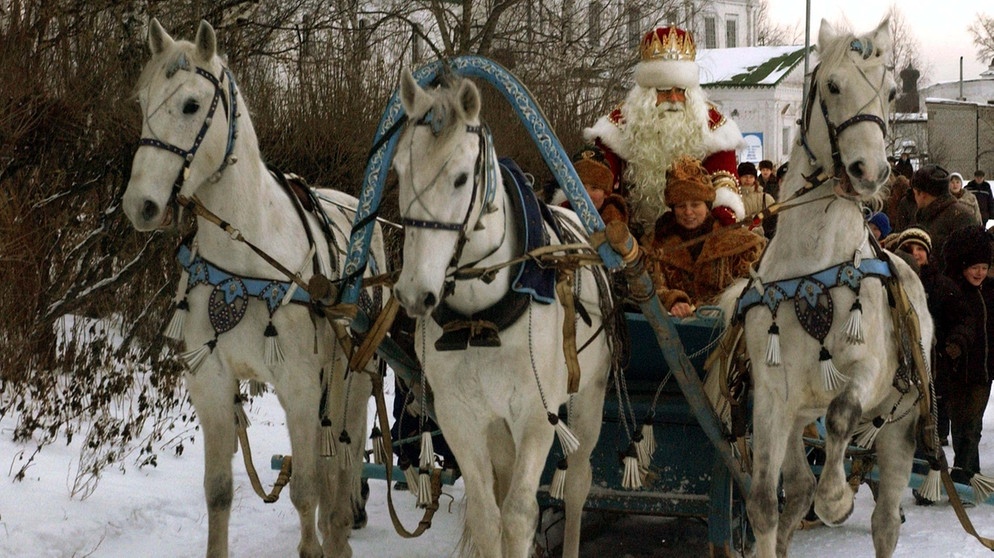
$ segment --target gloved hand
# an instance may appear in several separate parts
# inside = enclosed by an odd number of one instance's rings
[[[955,343],[946,343],[945,350],[946,354],[951,358],[955,360],[961,356],[962,352],[960,346]]]
[[[711,212],[712,216],[723,226],[731,225],[737,221],[736,215],[732,209],[726,206],[715,206]]]

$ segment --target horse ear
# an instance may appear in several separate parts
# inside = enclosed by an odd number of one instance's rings
[[[152,18],[150,22],[148,34],[148,41],[150,49],[153,55],[158,55],[172,45],[174,41],[164,29],[156,18]]]
[[[468,122],[478,118],[481,106],[481,102],[479,90],[472,81],[464,79],[462,82],[458,93],[459,105],[464,117]]]
[[[420,116],[430,108],[432,102],[430,98],[420,86],[413,76],[409,69],[404,68],[401,75],[400,92],[400,98],[406,114],[410,117]]]
[[[873,42],[876,47],[876,56],[883,56],[890,53],[892,45],[892,40],[890,30],[890,16],[886,16],[883,20],[873,32]]]
[[[834,26],[830,22],[823,18],[821,21],[819,32],[818,45],[822,48],[832,42],[833,39],[837,36],[837,32]]]
[[[216,36],[213,27],[207,21],[202,20],[198,29],[195,42],[197,49],[198,57],[207,62],[211,61],[214,57],[216,53]]]

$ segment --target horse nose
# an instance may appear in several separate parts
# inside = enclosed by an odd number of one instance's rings
[[[436,295],[433,293],[427,293],[424,298],[423,303],[426,308],[433,308],[436,304],[437,300],[436,299]]]
[[[864,163],[861,159],[851,163],[847,169],[849,175],[854,178],[858,180],[862,180],[865,174],[864,167]]]
[[[145,200],[142,207],[141,215],[143,219],[147,222],[151,222],[159,213],[159,209],[158,204],[150,200]]]

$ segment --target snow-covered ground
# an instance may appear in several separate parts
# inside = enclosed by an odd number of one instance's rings
[[[207,524],[201,485],[203,468],[201,448],[194,444],[181,456],[159,455],[158,466],[139,469],[129,463],[125,472],[113,467],[106,470],[92,494],[84,500],[69,498],[79,459],[79,442],[51,444],[38,453],[23,482],[14,482],[11,476],[33,446],[20,446],[11,442],[12,420],[0,421],[0,557],[127,557],[201,557],[206,546]],[[356,557],[434,558],[451,555],[459,538],[464,501],[461,481],[448,488],[431,528],[423,537],[408,541],[395,534],[386,509],[384,481],[371,481],[368,527],[353,533],[351,541]],[[276,504],[263,504],[253,492],[239,457],[234,462],[236,492],[231,519],[231,550],[234,557],[295,556],[298,540],[297,518],[287,493]],[[705,555],[703,526],[693,521],[679,520],[675,528],[659,518],[627,518],[599,531],[595,537],[584,543],[583,556],[639,557],[672,556],[679,545],[679,556]],[[934,507],[915,506],[909,489],[904,502],[907,519],[895,554],[900,557],[977,557],[991,554],[962,530],[946,499]],[[873,555],[870,533],[871,498],[865,485],[858,494],[855,513],[844,526],[833,529],[822,527],[796,534],[792,556],[856,558]],[[272,483],[277,473],[266,468],[270,455],[289,452],[282,411],[272,394],[257,398],[249,410],[253,454],[264,483]],[[986,473],[994,475],[994,408],[988,408],[980,459]],[[968,510],[979,533],[994,538],[994,506],[982,505]],[[406,525],[412,529],[420,516],[409,493],[399,492],[394,496]],[[698,546],[687,548],[683,540],[696,528]]]

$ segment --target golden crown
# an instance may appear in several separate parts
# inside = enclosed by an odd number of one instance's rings
[[[642,61],[657,60],[695,61],[696,57],[696,46],[691,33],[675,27],[661,27],[648,32],[640,43],[640,53]]]

